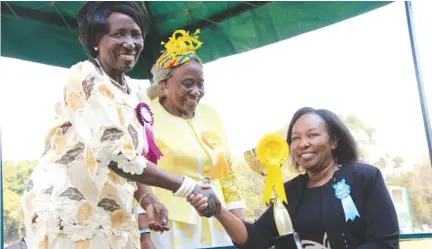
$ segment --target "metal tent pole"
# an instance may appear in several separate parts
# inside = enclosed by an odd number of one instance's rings
[[[1,130],[1,126],[0,128],[0,191],[1,189],[0,194],[0,220],[1,224],[0,233],[1,231],[0,238],[0,243],[2,249],[4,246],[4,224],[3,205],[3,182],[2,169],[3,171],[2,164],[2,147]]]
[[[420,63],[419,58],[415,36],[414,25],[412,15],[412,10],[411,1],[405,1],[405,6],[407,21],[410,40],[412,54],[417,83],[418,89],[424,124],[427,140],[431,165],[432,165],[432,132],[428,109],[426,101],[426,98],[422,76],[419,64]]]

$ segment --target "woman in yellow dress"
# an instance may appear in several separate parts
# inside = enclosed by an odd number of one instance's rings
[[[140,247],[136,208],[133,203],[134,196],[149,213],[155,211],[160,214],[154,225],[157,230],[166,230],[168,223],[163,207],[144,184],[165,188],[180,199],[186,197],[195,192],[207,193],[209,198],[208,215],[215,213],[221,208],[212,193],[202,189],[193,179],[174,175],[156,166],[157,159],[161,156],[152,136],[153,132],[151,110],[144,100],[139,98],[139,87],[128,80],[125,75],[134,67],[143,48],[146,28],[143,15],[138,4],[134,2],[99,2],[93,1],[84,5],[79,14],[78,20],[80,40],[90,59],[76,64],[70,70],[67,82],[62,94],[64,98],[55,107],[55,123],[48,133],[45,141],[46,149],[34,170],[24,193],[22,204],[27,246],[32,249],[136,249]],[[174,163],[180,167],[184,164]]]
[[[187,176],[201,183],[209,184],[212,188],[224,206],[240,219],[244,219],[243,209],[245,205],[236,186],[236,177],[234,172],[231,168],[231,160],[227,138],[219,115],[215,109],[199,102],[204,95],[204,79],[202,63],[194,51],[201,46],[196,33],[191,35],[183,30],[175,32],[165,46],[166,50],[158,60],[152,70],[154,84],[148,91],[155,120],[156,141],[164,156],[160,159],[158,166],[174,174]],[[157,249],[184,249],[214,247],[233,245],[231,240],[217,220],[213,218],[201,218],[186,200],[175,197],[168,191],[156,188],[155,193],[169,211],[170,231],[160,234],[152,233],[151,238]]]

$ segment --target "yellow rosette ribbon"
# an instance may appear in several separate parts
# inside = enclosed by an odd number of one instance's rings
[[[289,149],[287,143],[283,137],[275,133],[266,135],[260,140],[256,149],[256,153],[258,158],[267,168],[267,179],[263,199],[264,202],[269,203],[272,197],[273,188],[274,189],[278,198],[283,202],[287,203],[283,180],[281,167],[287,158],[289,154]]]
[[[207,146],[211,149],[212,149],[216,156],[216,165],[213,166],[210,175],[213,179],[219,178],[224,179],[228,177],[229,175],[229,165],[227,161],[226,156],[225,149],[219,136],[212,132],[206,131],[205,130],[202,134],[202,139]]]

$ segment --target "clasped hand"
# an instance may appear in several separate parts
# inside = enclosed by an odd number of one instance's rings
[[[196,186],[193,192],[187,199],[187,200],[196,210],[200,216],[211,217],[214,215],[219,213],[221,208],[221,203],[209,185],[196,185]]]
[[[196,210],[200,216],[211,217],[219,213],[221,208],[221,203],[209,185],[201,185],[203,186],[197,184],[194,190],[187,200]],[[153,199],[148,201],[150,203],[146,206],[145,204],[146,216],[148,220],[148,225],[151,230],[156,231],[163,232],[169,230],[168,216],[168,212],[165,206],[157,200]]]

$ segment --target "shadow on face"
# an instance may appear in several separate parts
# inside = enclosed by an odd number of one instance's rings
[[[299,165],[307,171],[313,172],[322,170],[331,164],[334,159],[332,153],[332,151],[336,149],[337,145],[337,139],[331,139],[326,122],[318,115],[314,113],[308,113],[301,116],[295,123],[293,127],[291,149],[294,158]]]
[[[112,12],[107,19],[109,29],[107,33],[101,37],[98,46],[98,58],[102,65],[109,75],[129,72],[135,66],[144,45],[143,35],[140,28],[133,18],[125,14],[117,12]]]
[[[185,63],[175,70],[169,79],[161,83],[162,88],[166,94],[166,103],[165,107],[172,115],[185,118],[192,118],[198,104],[205,93],[204,86],[204,81],[203,68],[202,64],[192,59]]]

